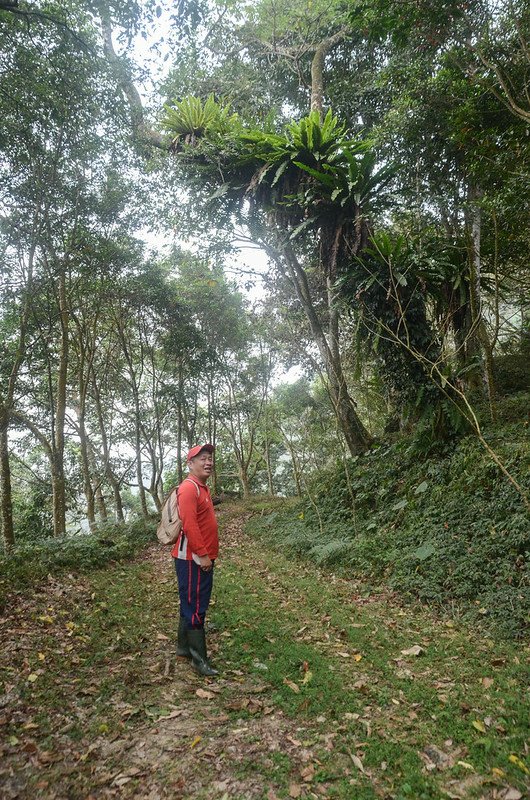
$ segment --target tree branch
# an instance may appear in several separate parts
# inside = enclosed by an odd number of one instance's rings
[[[167,151],[167,144],[163,136],[146,122],[144,110],[139,92],[133,82],[127,67],[115,51],[112,39],[112,27],[109,9],[105,7],[100,10],[100,15],[102,34],[105,53],[129,105],[134,134],[141,141],[159,149]]]

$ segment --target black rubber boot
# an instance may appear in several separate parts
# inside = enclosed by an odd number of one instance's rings
[[[192,668],[201,675],[214,677],[218,675],[218,671],[209,664],[207,657],[205,633],[203,629],[187,630],[188,642],[192,660]]]
[[[191,659],[192,657],[190,650],[188,639],[188,633],[186,621],[183,617],[180,617],[177,639],[177,643],[176,656]]]

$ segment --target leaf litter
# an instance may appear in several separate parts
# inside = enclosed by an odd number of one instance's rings
[[[363,744],[373,736],[396,741],[411,739],[408,730],[417,723],[419,708],[403,706],[403,697],[396,696],[388,709],[368,702],[371,691],[382,678],[375,672],[358,672],[357,663],[365,654],[340,644],[345,632],[334,628],[326,613],[317,627],[300,619],[297,637],[333,649],[337,667],[350,678],[349,689],[366,698],[363,714],[344,713],[344,725],[360,729],[356,750],[346,753],[353,773],[342,758],[340,726],[323,716],[302,726],[274,705],[265,675],[253,676],[240,669],[228,670],[213,684],[193,676],[187,663],[176,663],[166,655],[172,648],[171,637],[159,629],[168,620],[163,618],[145,635],[144,644],[133,653],[120,653],[120,629],[114,631],[102,671],[101,664],[80,683],[73,664],[82,662],[74,646],[86,636],[78,619],[70,620],[70,609],[95,603],[89,579],[69,576],[62,583],[52,580],[31,598],[17,595],[10,606],[9,627],[0,628],[0,645],[9,659],[0,705],[0,726],[16,731],[1,748],[0,780],[7,800],[34,798],[36,785],[39,797],[53,800],[110,797],[162,800],[172,797],[253,800],[267,796],[269,800],[277,800],[285,784],[273,785],[267,776],[279,755],[288,759],[287,789],[291,797],[317,797],[328,792],[325,779],[316,783],[322,752],[332,753],[338,769],[354,783],[370,779],[376,796],[388,796],[373,771],[365,769]],[[524,795],[506,783],[499,769],[494,786],[487,786],[484,777],[474,772],[456,780],[446,780],[439,790],[447,797],[467,798],[479,789],[483,798],[518,800]],[[418,752],[427,773],[442,774],[455,768],[473,770],[464,751],[447,744],[426,746]],[[101,680],[106,671],[123,681],[132,680],[142,687],[131,704],[117,696],[107,699],[109,724],[102,722],[95,708],[101,696]],[[60,699],[43,723],[31,692],[56,669],[53,686]],[[162,584],[167,581],[167,554],[153,546],[146,556]],[[272,593],[283,595],[282,576],[272,574],[263,561],[255,569]],[[286,677],[283,683],[297,696],[312,682],[314,670],[304,661],[299,684]],[[244,540],[241,518],[231,522],[226,539],[236,554]],[[363,606],[389,599],[390,593],[374,593],[367,597],[354,593],[354,605]],[[210,634],[213,653],[237,631]],[[423,656],[426,647],[415,645],[400,651],[403,658]],[[416,680],[409,663],[396,660],[405,680]],[[283,601],[287,608],[301,601],[298,593]],[[81,739],[67,735],[79,720]],[[334,584],[351,592],[351,584],[334,577]],[[482,687],[489,690],[495,681],[484,677]],[[88,734],[96,718],[99,726],[97,734]],[[60,670],[51,663],[55,657],[63,661]],[[381,763],[381,772],[392,772],[385,761]],[[362,630],[367,624],[354,622],[351,627]],[[174,592],[174,584],[168,582],[168,591]],[[315,738],[311,728],[322,730]],[[108,613],[101,603],[98,613]],[[37,653],[38,662],[27,655]],[[490,662],[500,667],[500,658]]]

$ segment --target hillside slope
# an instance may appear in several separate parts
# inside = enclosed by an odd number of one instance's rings
[[[429,603],[480,618],[489,629],[511,636],[521,636],[530,621],[530,517],[520,494],[501,472],[476,437],[471,435],[428,455],[420,452],[414,439],[380,445],[361,457],[337,462],[335,466],[322,471],[303,501],[264,515],[255,528],[280,547],[361,576],[385,581],[393,588]],[[502,402],[502,422],[484,427],[484,436],[520,485],[530,496],[529,394],[520,394]]]

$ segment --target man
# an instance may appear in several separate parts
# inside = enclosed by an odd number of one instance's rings
[[[177,650],[177,655],[191,659],[192,667],[201,675],[214,676],[219,673],[208,663],[205,637],[204,622],[212,591],[214,563],[218,553],[218,527],[211,496],[206,483],[213,470],[213,445],[205,444],[192,447],[187,454],[188,476],[179,486],[177,496],[179,515],[182,522],[182,531],[172,550],[179,587],[180,609]]]

